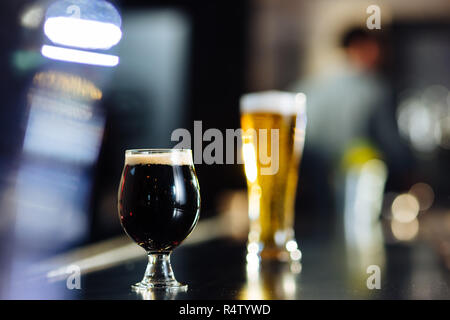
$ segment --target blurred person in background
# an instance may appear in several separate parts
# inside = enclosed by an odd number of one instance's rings
[[[342,201],[342,196],[339,192],[341,180],[336,179],[342,162],[346,155],[357,145],[373,155],[382,156],[390,171],[398,171],[404,162],[405,156],[405,151],[399,139],[394,116],[391,88],[382,73],[387,60],[388,47],[380,30],[368,30],[357,27],[349,30],[342,35],[340,44],[344,53],[342,61],[328,72],[305,79],[294,84],[292,89],[306,93],[308,100],[308,106],[307,110],[308,122],[305,148],[304,167],[308,167],[308,174],[304,169],[305,175],[314,175],[310,179],[314,185],[314,195],[319,201],[313,201],[320,206],[318,210],[327,214],[334,205],[333,200]],[[337,187],[337,199],[326,199],[327,194],[334,194],[323,190],[330,190],[333,184]]]

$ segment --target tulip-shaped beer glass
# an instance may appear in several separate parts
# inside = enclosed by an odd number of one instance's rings
[[[132,286],[134,290],[159,289],[179,289],[184,290],[188,287],[176,281],[170,263],[170,253],[176,247],[192,232],[199,218],[200,198],[199,186],[193,163],[191,150],[165,149],[142,149],[126,151],[124,167],[118,192],[118,205],[120,221],[128,236],[148,252],[149,262],[143,280]]]

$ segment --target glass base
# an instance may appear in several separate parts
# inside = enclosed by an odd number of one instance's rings
[[[265,248],[260,252],[260,256],[262,260],[268,260],[287,261],[285,262],[290,261],[290,253],[286,250],[285,250],[278,248]]]
[[[180,283],[179,282],[174,280],[174,281],[165,282],[161,283],[154,283],[143,281],[137,283],[131,286],[132,290],[140,292],[141,291],[155,290],[159,290],[176,291],[183,292],[187,291],[188,287],[188,285]]]
[[[184,295],[187,291],[188,286],[175,281],[174,283],[158,283],[160,284],[140,282],[135,284],[131,286],[132,290],[140,299],[145,300],[171,300],[180,299],[180,294]]]
[[[142,281],[131,286],[133,290],[138,292],[159,290],[157,291],[171,291],[182,292],[187,290],[188,286],[185,284],[180,283],[175,279],[170,262],[170,252],[148,253],[149,261]]]
[[[300,262],[302,257],[302,254],[298,247],[296,240],[290,240],[283,246],[278,246],[271,244],[264,244],[261,242],[249,242],[247,246],[249,256],[250,255],[254,255],[258,257],[258,259],[270,261],[291,262],[295,261]]]

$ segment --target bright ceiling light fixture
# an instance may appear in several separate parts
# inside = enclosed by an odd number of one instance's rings
[[[119,62],[119,57],[111,55],[104,54],[73,49],[71,49],[53,46],[48,45],[44,45],[41,51],[42,55],[48,58],[55,60],[71,62],[85,64],[102,66],[111,67],[117,66]]]
[[[121,39],[122,35],[121,29],[114,24],[91,20],[87,20],[68,17],[54,17],[46,20],[44,27],[44,31],[48,38],[54,43],[60,45],[88,49],[109,49],[118,44]]]
[[[95,52],[85,51],[88,50],[108,50],[118,44],[122,38],[121,23],[122,23],[120,15],[113,5],[104,0],[59,0],[54,3],[47,9],[44,27],[44,32],[47,37],[54,45],[47,44],[43,46],[41,52],[45,57],[56,60],[96,65],[105,66],[115,66],[120,62],[117,56]]]

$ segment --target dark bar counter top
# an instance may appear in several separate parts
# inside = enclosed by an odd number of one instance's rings
[[[246,250],[245,241],[232,239],[228,237],[221,237],[212,240],[182,245],[172,253],[172,264],[177,279],[189,285],[187,292],[154,292],[136,293],[131,290],[130,285],[141,280],[146,266],[146,255],[142,250],[142,258],[133,259],[94,271],[81,274],[80,289],[69,289],[67,285],[67,277],[60,279],[49,279],[41,275],[26,279],[16,284],[12,288],[18,298],[31,299],[182,299],[190,300],[201,299],[275,299],[279,300],[328,299],[450,299],[450,273],[430,242],[420,238],[410,242],[383,242],[380,246],[361,248],[355,251],[350,250],[341,239],[298,241],[303,256],[300,264],[278,263],[266,263],[257,268],[246,263]],[[367,268],[371,265],[379,266],[380,273],[380,288],[369,289],[373,270]]]

